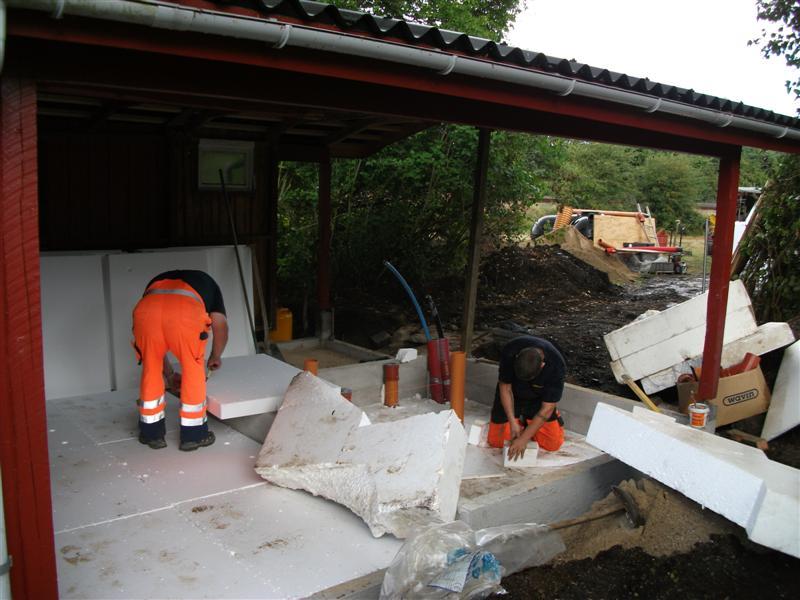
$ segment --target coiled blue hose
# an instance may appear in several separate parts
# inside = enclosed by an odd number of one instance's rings
[[[427,341],[432,340],[426,320],[419,304],[412,290],[406,281],[393,265],[384,259],[383,263],[396,277],[400,282],[403,287],[410,298],[416,310],[422,325],[423,330]]]

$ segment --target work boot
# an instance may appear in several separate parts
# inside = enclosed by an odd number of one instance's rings
[[[148,445],[152,449],[161,449],[167,447],[167,443],[163,437],[159,438],[148,438],[140,434],[138,439],[141,444]]]
[[[212,445],[215,441],[215,436],[212,431],[208,431],[205,437],[199,440],[193,441],[181,441],[179,448],[182,451],[193,451],[199,448]]]

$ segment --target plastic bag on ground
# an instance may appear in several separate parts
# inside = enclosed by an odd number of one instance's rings
[[[545,526],[536,524],[517,524],[500,526],[474,531],[464,522],[456,521],[448,524],[437,524],[421,530],[407,539],[386,571],[380,595],[381,600],[398,600],[402,598],[437,599],[452,598],[479,599],[501,591],[501,577],[547,562],[565,549],[561,536]]]

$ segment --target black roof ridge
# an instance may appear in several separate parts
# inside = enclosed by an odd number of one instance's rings
[[[463,33],[395,18],[380,16],[310,0],[212,0],[219,4],[246,7],[266,15],[283,15],[313,24],[320,23],[336,26],[344,31],[352,30],[378,37],[398,38],[411,45],[424,44],[443,51],[459,52],[472,56],[480,56],[497,63],[546,72],[618,89],[683,103],[705,109],[731,113],[738,116],[787,127],[800,128],[800,118],[782,114],[766,109],[672,85],[652,81],[645,77],[638,77],[572,60],[560,58]]]

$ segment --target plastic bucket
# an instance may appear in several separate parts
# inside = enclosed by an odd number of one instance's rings
[[[708,405],[704,403],[693,403],[688,406],[689,416],[689,425],[694,428],[703,429],[706,425],[710,409]]]
[[[293,318],[291,310],[287,308],[278,308],[277,311],[275,324],[275,328],[270,330],[269,335],[269,340],[276,342],[292,341],[292,336]]]

